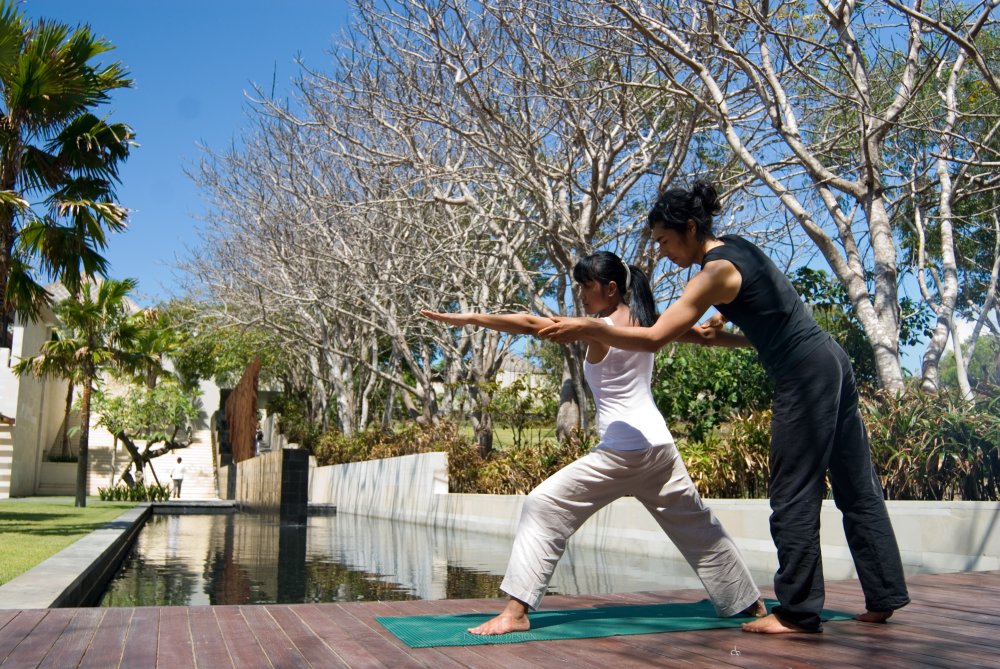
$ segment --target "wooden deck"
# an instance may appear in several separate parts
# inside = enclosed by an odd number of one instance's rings
[[[824,634],[777,637],[746,634],[734,629],[471,647],[409,649],[375,622],[374,616],[497,611],[502,600],[454,600],[375,603],[97,609],[0,610],[0,667],[109,668],[118,667],[181,669],[189,668],[396,667],[570,667],[574,669],[644,667],[750,667],[765,668],[842,667],[889,668],[942,667],[1000,667],[1000,571],[916,576],[909,580],[912,604],[898,612],[888,625],[847,622],[827,623]],[[703,599],[703,591],[668,592],[546,598],[545,609]],[[827,608],[858,612],[863,602],[856,580],[828,583]]]

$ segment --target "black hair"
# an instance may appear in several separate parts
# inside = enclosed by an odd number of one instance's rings
[[[659,226],[685,234],[689,219],[696,223],[696,235],[698,240],[714,239],[712,228],[712,216],[721,212],[721,204],[715,187],[707,181],[698,180],[689,189],[673,188],[662,193],[648,214],[648,224],[650,228]]]
[[[626,265],[620,257],[613,253],[605,251],[600,251],[583,258],[573,267],[573,279],[579,283],[598,282],[605,287],[615,281],[623,300],[630,308],[632,321],[647,328],[656,321],[658,314],[648,278],[641,269],[633,265]]]

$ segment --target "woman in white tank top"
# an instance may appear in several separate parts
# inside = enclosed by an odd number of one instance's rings
[[[764,603],[734,542],[698,495],[663,418],[654,403],[650,387],[653,365],[653,353],[618,350],[597,342],[589,342],[584,373],[594,397],[600,441],[592,451],[545,480],[525,498],[506,574],[500,589],[511,597],[503,612],[469,632],[490,635],[530,629],[529,610],[537,609],[570,536],[594,513],[621,496],[632,495],[646,507],[701,579],[720,616],[765,615]],[[598,252],[581,260],[573,269],[586,312],[602,318],[611,326],[648,325],[656,320],[655,304],[645,273],[609,252]],[[473,325],[516,334],[535,334],[553,320],[529,314],[438,313],[423,309],[423,316],[458,326]]]

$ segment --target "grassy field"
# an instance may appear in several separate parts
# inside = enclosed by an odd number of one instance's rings
[[[546,439],[556,440],[556,435],[555,424],[546,426],[533,426],[525,430],[522,437],[524,444],[534,444]],[[494,436],[494,447],[500,449],[506,448],[514,444],[514,434],[512,429],[505,427],[496,427],[493,432]],[[468,424],[464,424],[461,429],[461,433],[471,439],[474,434],[472,426]]]
[[[75,507],[72,498],[36,500],[28,499],[0,500],[0,585],[34,566],[84,536],[116,518],[126,510],[136,505],[130,502],[104,502],[94,499],[88,499],[88,506],[81,508]]]

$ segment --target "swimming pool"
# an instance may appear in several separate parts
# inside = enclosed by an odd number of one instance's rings
[[[236,513],[224,515],[151,515],[99,604],[104,607],[135,606],[325,602],[496,597],[510,551],[511,538],[347,514],[310,517],[305,525],[280,525],[274,516]],[[700,582],[687,564],[627,553],[574,547],[572,543],[557,568],[548,592],[552,594],[593,594],[700,587]],[[753,574],[758,583],[770,583],[771,573]]]

